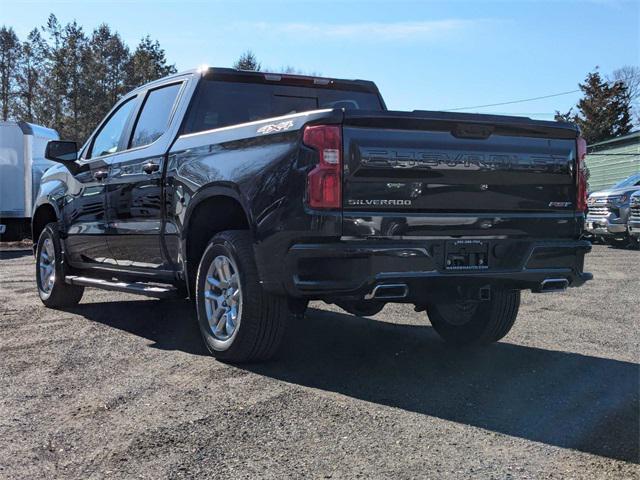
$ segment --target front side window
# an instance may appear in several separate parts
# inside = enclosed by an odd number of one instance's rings
[[[93,158],[115,153],[119,150],[120,140],[128,119],[135,105],[134,96],[119,106],[106,123],[102,127],[95,137],[89,158]]]
[[[130,146],[131,148],[143,146],[152,143],[165,132],[169,123],[169,118],[182,83],[178,83],[151,90],[148,94],[137,122],[132,137]]]

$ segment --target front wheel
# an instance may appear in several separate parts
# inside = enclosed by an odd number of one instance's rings
[[[477,345],[493,343],[504,337],[511,329],[516,319],[520,303],[520,291],[497,288],[491,290],[491,299],[487,301],[461,300],[451,303],[435,303],[427,306],[427,314],[436,332],[448,343],[459,345]]]
[[[230,362],[242,362],[267,360],[275,354],[282,341],[288,317],[287,298],[270,294],[264,291],[260,283],[254,257],[252,238],[248,231],[225,231],[214,236],[203,253],[198,270],[196,284],[196,301],[198,321],[203,338],[209,351],[218,359]]]
[[[616,238],[612,237],[605,238],[605,242],[609,245],[615,248],[626,248],[630,243],[630,238],[625,236],[625,237]]]
[[[36,282],[39,295],[45,306],[53,308],[74,306],[80,302],[84,292],[84,287],[65,284],[65,276],[61,246],[56,224],[52,223],[46,226],[39,237],[36,250]]]

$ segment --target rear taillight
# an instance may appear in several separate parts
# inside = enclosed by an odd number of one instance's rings
[[[576,210],[584,213],[587,209],[587,184],[585,160],[587,151],[587,145],[586,140],[582,137],[578,137],[577,142],[577,153],[576,176]]]
[[[317,151],[319,155],[319,163],[308,175],[308,204],[311,208],[324,209],[336,209],[341,207],[341,192],[342,150],[341,127],[336,125],[319,125],[315,126],[308,126],[304,129],[303,138],[303,143]]]

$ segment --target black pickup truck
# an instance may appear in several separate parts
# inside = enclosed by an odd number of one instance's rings
[[[33,217],[38,294],[47,307],[65,307],[79,302],[86,286],[160,297],[189,297],[195,300],[199,324],[208,349],[218,358],[228,361],[264,360],[272,356],[280,345],[288,318],[302,315],[310,299],[325,300],[357,315],[374,315],[388,302],[405,302],[426,313],[436,331],[448,342],[461,345],[495,342],[507,334],[516,319],[522,289],[546,293],[584,284],[592,275],[583,272],[583,260],[591,245],[581,239],[587,195],[582,167],[586,146],[574,124],[538,121],[526,118],[424,111],[388,111],[374,82],[307,77],[211,68],[169,76],[124,95],[80,150],[74,142],[50,141],[46,157],[59,163],[44,174]]]

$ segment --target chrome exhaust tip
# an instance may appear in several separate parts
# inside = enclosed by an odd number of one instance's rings
[[[554,292],[565,291],[569,285],[569,281],[565,278],[550,278],[542,281],[540,285],[540,293],[550,293]]]
[[[377,300],[386,300],[406,298],[409,293],[409,287],[405,284],[383,284],[381,285],[376,285],[371,293],[367,294],[365,297],[366,300],[376,299]]]

